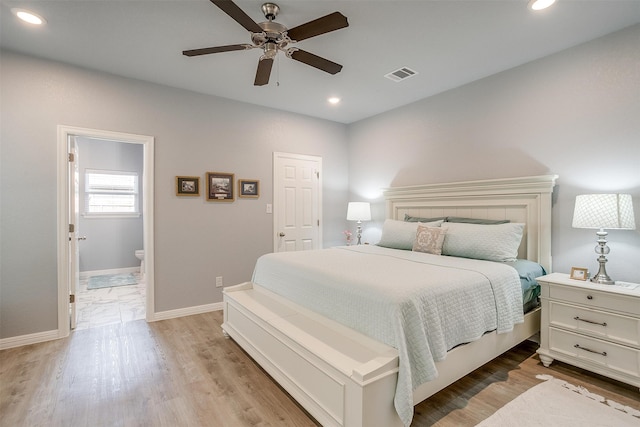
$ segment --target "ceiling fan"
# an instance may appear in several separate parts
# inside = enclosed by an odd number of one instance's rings
[[[274,21],[280,9],[275,3],[264,3],[261,9],[268,21],[257,23],[251,18],[231,0],[209,0],[251,33],[252,44],[240,44],[203,48],[183,51],[183,54],[190,57],[216,53],[259,48],[265,53],[260,57],[255,78],[254,85],[259,86],[268,84],[274,59],[278,51],[282,51],[290,58],[331,74],[335,74],[341,71],[342,65],[289,45],[297,42],[343,28],[348,27],[347,18],[338,11],[290,29]]]

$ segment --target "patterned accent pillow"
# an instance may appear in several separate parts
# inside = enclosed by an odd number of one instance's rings
[[[442,255],[442,249],[445,237],[446,230],[440,227],[433,227],[418,225],[416,237],[413,247],[413,251],[422,252],[437,255]]]
[[[502,262],[511,262],[516,261],[520,244],[523,234],[525,223],[512,223],[489,225],[483,225],[463,223],[445,223],[441,226],[447,231],[441,254],[445,255]]]
[[[411,250],[416,237],[417,228],[421,223],[411,222],[407,222],[396,220],[388,219],[383,223],[382,235],[380,240],[377,245],[394,249]],[[425,224],[424,225],[438,227],[444,222],[440,220]]]

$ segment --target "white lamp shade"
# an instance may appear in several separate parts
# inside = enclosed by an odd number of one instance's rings
[[[366,202],[349,202],[348,207],[347,216],[347,220],[358,221],[367,221],[371,220],[370,203]]]
[[[576,228],[615,229],[636,229],[631,195],[627,194],[589,194],[587,195],[580,195],[576,197],[572,227]]]

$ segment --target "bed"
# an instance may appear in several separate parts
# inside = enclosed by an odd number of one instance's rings
[[[326,426],[398,426],[410,424],[413,406],[505,351],[539,331],[539,308],[523,313],[522,305],[503,314],[485,315],[485,325],[472,327],[452,339],[450,326],[432,336],[442,303],[439,296],[418,296],[421,302],[438,299],[438,303],[423,313],[409,308],[407,318],[427,318],[432,328],[413,329],[414,321],[396,317],[398,309],[387,306],[394,294],[382,294],[383,283],[394,282],[395,292],[414,295],[420,284],[411,277],[431,276],[442,282],[452,280],[450,287],[461,294],[452,298],[454,304],[479,284],[464,289],[466,281],[479,278],[488,279],[489,293],[499,301],[513,300],[513,281],[520,279],[514,269],[501,263],[426,254],[380,246],[324,249],[316,253],[272,254],[259,259],[252,281],[225,289],[223,332],[233,339],[319,422]],[[391,188],[384,191],[389,223],[401,225],[411,218],[431,219],[458,217],[482,220],[509,221],[505,230],[521,223],[521,233],[516,250],[518,259],[533,261],[551,272],[551,197],[557,176],[542,176]],[[376,271],[370,272],[383,282],[370,290],[360,279],[366,275],[359,259],[374,256]],[[313,275],[311,255],[325,265],[333,265],[328,272]],[[489,311],[487,303],[476,310],[479,316]],[[414,350],[423,333],[424,350]],[[465,225],[448,228],[452,236]],[[497,287],[502,281],[512,283],[503,290]],[[378,323],[370,319],[383,318],[389,313],[390,318]],[[401,273],[394,265],[402,261]],[[483,299],[474,293],[472,299]]]

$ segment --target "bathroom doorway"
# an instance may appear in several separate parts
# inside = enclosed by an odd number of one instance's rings
[[[64,306],[61,299],[59,318],[63,319],[62,312],[67,312],[66,323],[61,325],[63,335],[66,325],[70,329],[84,329],[141,319],[151,320],[153,301],[153,137],[59,126],[58,138],[60,152],[64,149],[66,190],[59,200],[64,199],[66,221],[60,221],[60,235],[65,234],[64,240],[68,242],[64,259],[59,262],[59,294],[66,293],[66,302]]]
[[[145,300],[146,291],[144,270],[143,230],[144,218],[141,201],[145,197],[142,186],[144,146],[139,144],[75,135],[72,142],[75,146],[77,174],[74,198],[78,204],[76,226],[79,278],[75,301],[76,305],[76,330],[145,319]]]

